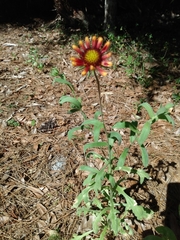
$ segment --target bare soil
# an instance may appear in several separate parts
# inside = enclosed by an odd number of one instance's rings
[[[0,25],[0,227],[0,239],[29,240],[48,239],[51,230],[58,229],[61,239],[71,239],[73,233],[86,231],[89,224],[81,224],[87,220],[77,218],[75,211],[71,208],[76,197],[83,188],[82,183],[85,176],[78,170],[79,165],[85,164],[83,152],[83,145],[92,139],[91,132],[79,133],[78,137],[73,141],[68,140],[67,135],[68,130],[83,123],[82,116],[78,113],[71,115],[67,114],[69,104],[59,105],[59,98],[66,94],[70,94],[70,90],[65,86],[53,82],[53,78],[50,74],[52,68],[57,67],[60,73],[64,73],[68,81],[72,82],[76,89],[78,97],[82,97],[83,109],[91,119],[94,115],[95,111],[99,110],[98,93],[95,79],[92,77],[84,79],[78,70],[72,67],[69,58],[74,54],[71,48],[72,39],[62,34],[59,30],[48,29],[43,25],[37,28],[32,28],[28,26],[15,26],[8,24]],[[176,105],[170,112],[175,122],[175,127],[161,120],[155,123],[146,144],[150,160],[150,165],[147,170],[152,178],[142,186],[137,186],[133,180],[127,182],[127,188],[132,188],[133,193],[140,203],[151,207],[156,212],[151,220],[139,223],[135,219],[130,220],[135,230],[134,237],[124,237],[120,236],[115,239],[141,239],[149,233],[154,231],[155,226],[168,224],[175,232],[179,238],[179,224],[177,214],[177,203],[180,203],[180,192],[179,188],[180,182],[180,105]],[[126,120],[133,120],[137,112],[137,104],[143,99],[147,99],[155,111],[160,105],[172,102],[173,82],[159,87],[155,81],[153,87],[146,89],[127,77],[122,67],[118,66],[118,53],[113,55],[112,60],[116,68],[109,70],[108,77],[100,78],[105,121],[109,130],[117,121]],[[134,148],[126,163],[132,166],[141,167],[141,159],[138,151]],[[30,58],[30,51],[33,47],[41,57],[39,61],[44,65],[42,69],[32,65],[33,62],[27,63]],[[115,150],[119,153],[128,140],[127,131],[122,131],[123,140],[121,148]],[[144,123],[148,116],[144,111],[139,122]],[[149,99],[149,92],[153,93]]]

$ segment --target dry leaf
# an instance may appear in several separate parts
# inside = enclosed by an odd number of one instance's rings
[[[40,233],[44,232],[47,227],[47,226],[46,222],[42,220],[38,220],[37,222],[38,230],[39,228],[39,233]]]
[[[50,221],[50,217],[48,213],[47,208],[42,205],[41,203],[37,203],[37,205],[36,205],[39,212],[41,216],[41,219],[46,220],[46,222],[49,222]]]
[[[44,194],[39,188],[31,187],[33,186],[28,186],[27,189],[33,192],[33,193],[37,198],[41,198]]]
[[[0,219],[0,225],[4,225],[5,224],[10,220],[9,216],[1,216]]]
[[[55,214],[53,214],[55,213],[51,211],[50,214],[51,220],[49,221],[53,224],[57,222],[57,219]]]

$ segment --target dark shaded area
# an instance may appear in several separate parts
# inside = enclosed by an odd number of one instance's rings
[[[26,24],[34,20],[32,19],[34,18],[40,18],[44,20],[55,18],[56,14],[54,7],[54,0],[1,0],[0,3],[0,23],[19,23]]]
[[[142,48],[149,52],[153,57],[157,64],[148,69],[147,75],[151,76],[152,80],[146,79],[142,80],[149,86],[150,85],[154,87],[149,91],[147,101],[152,100],[154,93],[154,89],[158,86],[166,85],[167,83],[171,82],[175,83],[179,78],[180,74],[180,0],[128,0],[124,1],[120,0],[115,0],[117,4],[115,32],[116,36],[121,36],[128,32],[125,44],[131,44],[132,39],[133,40],[141,43],[141,49],[136,50],[140,52]],[[15,23],[25,24],[33,22],[37,17],[44,20],[59,19],[62,29],[66,38],[69,39],[70,35],[77,32],[82,34],[87,33],[97,34],[97,33],[108,36],[108,26],[104,26],[104,0],[76,0],[78,1],[70,0],[0,0],[0,23]],[[134,73],[136,82],[139,78],[138,73]],[[120,55],[120,50],[117,49],[116,53]],[[153,84],[155,80],[157,84]]]
[[[166,212],[166,217],[165,222],[166,226],[167,226],[172,229],[175,234],[177,239],[180,239],[180,183],[173,182],[175,183],[170,183],[168,184],[167,195]]]
[[[143,0],[145,1],[137,0],[126,0],[128,1],[117,0],[117,12],[115,29],[114,33],[118,36],[128,33],[125,44],[131,45],[131,40],[142,43],[139,49],[137,45],[137,51],[141,52],[142,48],[150,54],[154,58],[156,65],[149,68],[145,74],[151,76],[151,79],[144,79],[145,85],[154,87],[149,90],[147,98],[148,101],[153,100],[154,90],[164,85],[178,81],[180,74],[180,0]],[[109,37],[108,26],[104,26],[104,1],[102,0],[83,1],[79,0],[75,2],[72,0],[55,0],[57,13],[59,13],[62,17],[65,35],[68,36],[77,31],[81,33],[89,33],[93,34],[98,32]],[[134,81],[139,81],[138,73],[135,73]],[[115,52],[120,55],[120,50],[117,48]]]

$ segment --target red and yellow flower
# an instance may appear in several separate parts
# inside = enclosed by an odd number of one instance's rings
[[[102,76],[107,76],[107,72],[101,67],[110,67],[112,66],[112,62],[107,59],[111,56],[111,52],[106,52],[108,51],[110,46],[110,42],[108,41],[103,45],[103,39],[104,38],[100,37],[93,36],[91,40],[87,37],[86,37],[84,42],[80,40],[79,42],[79,46],[73,45],[72,48],[80,55],[77,59],[77,57],[71,57],[71,59],[73,66],[76,66],[83,67],[82,75],[86,75],[89,71],[93,71],[97,70]]]

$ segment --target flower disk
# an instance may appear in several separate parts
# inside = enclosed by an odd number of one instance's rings
[[[101,67],[110,67],[112,66],[112,62],[106,60],[111,56],[111,52],[107,53],[107,50],[108,52],[110,46],[110,42],[108,40],[102,47],[103,43],[103,39],[104,38],[100,37],[93,36],[91,40],[91,42],[88,37],[86,37],[84,43],[83,41],[79,41],[79,47],[75,45],[71,47],[80,55],[79,58],[75,57],[71,57],[71,59],[73,66],[78,66],[83,68],[83,70],[82,75],[86,75],[89,71],[93,71],[97,70],[102,76],[106,76],[106,71]]]
[[[93,49],[91,50],[87,50],[84,55],[84,60],[87,64],[92,65],[97,65],[99,63],[100,59],[100,55],[99,51],[95,50],[97,49]]]

